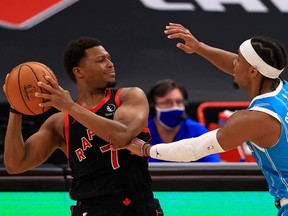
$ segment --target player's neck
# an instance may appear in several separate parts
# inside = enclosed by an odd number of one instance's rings
[[[106,90],[101,89],[101,90],[88,91],[84,91],[78,92],[78,97],[77,102],[81,105],[88,108],[94,108],[104,97],[105,99],[106,94]]]
[[[249,92],[249,96],[251,100],[257,96],[260,95],[267,93],[272,92],[276,89],[279,84],[279,80],[278,79],[274,80],[274,79],[263,78],[261,81],[260,79],[258,83],[253,83],[251,86],[250,90],[247,92]]]
[[[261,87],[260,85],[259,94],[260,95],[271,92],[275,90],[276,90],[276,89],[279,84],[279,80],[277,78],[276,80],[272,79],[264,79],[264,82],[263,80]]]

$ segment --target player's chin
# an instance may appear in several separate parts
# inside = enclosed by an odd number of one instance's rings
[[[238,84],[234,79],[233,84],[234,89],[239,89],[239,85]]]
[[[117,84],[115,79],[113,80],[111,80],[107,82],[107,87],[112,88],[116,86],[116,84]]]

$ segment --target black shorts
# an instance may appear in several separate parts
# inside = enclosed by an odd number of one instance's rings
[[[126,206],[116,206],[111,204],[110,206],[108,205],[80,205],[71,206],[71,215],[74,216],[163,216],[164,214],[162,210],[158,199],[152,198],[152,199],[147,201],[143,203],[133,204]]]

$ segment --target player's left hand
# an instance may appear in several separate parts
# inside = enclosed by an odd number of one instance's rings
[[[44,93],[36,92],[35,95],[37,97],[41,97],[48,100],[46,101],[48,102],[40,103],[39,106],[44,107],[49,106],[53,106],[59,110],[65,112],[69,113],[69,111],[74,104],[75,104],[68,91],[63,89],[55,80],[48,76],[44,78],[50,83],[48,84],[42,82],[38,82],[38,85],[42,88],[48,91],[50,93]]]

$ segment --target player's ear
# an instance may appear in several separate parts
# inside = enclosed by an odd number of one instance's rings
[[[259,74],[259,73],[258,69],[252,66],[250,68],[250,73],[253,79],[254,78]]]
[[[73,69],[73,73],[76,79],[79,78],[83,78],[83,73],[80,67],[74,67]]]

